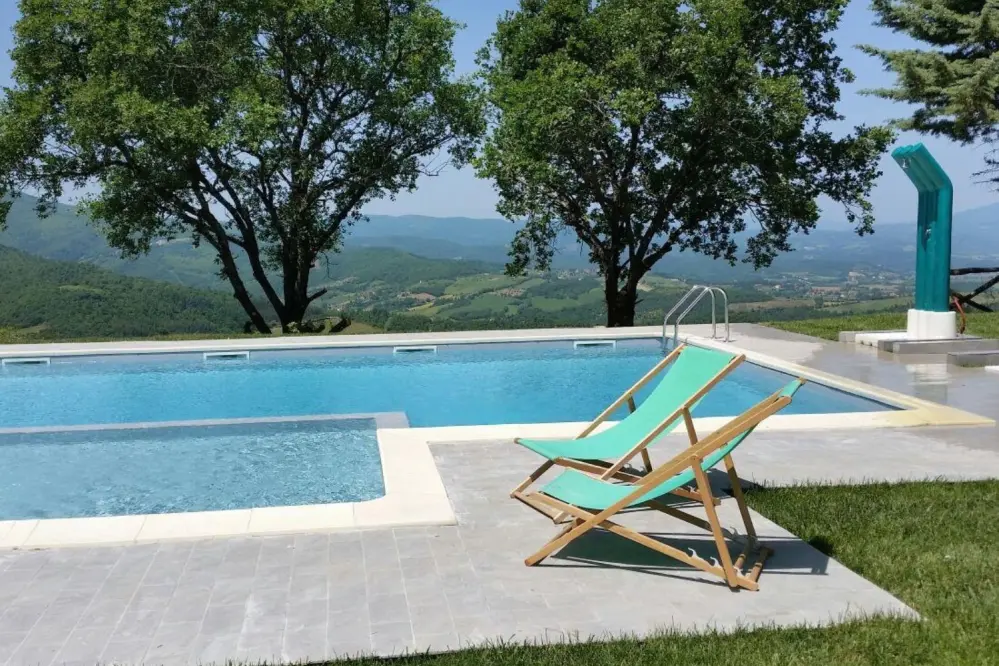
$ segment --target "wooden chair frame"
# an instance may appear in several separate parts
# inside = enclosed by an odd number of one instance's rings
[[[645,472],[650,473],[654,468],[647,448],[678,418],[684,418],[689,433],[694,433],[690,410],[698,401],[745,360],[745,355],[738,355],[729,362],[682,405],[663,420],[648,434],[620,458],[614,462],[598,461],[583,461],[561,457],[546,461],[511,491],[511,497],[520,499],[524,491],[555,465],[571,467],[597,475],[602,479],[616,479],[624,481],[633,481],[641,477],[622,471],[636,456],[641,455]],[[607,421],[618,409],[627,404],[632,413],[636,410],[635,395],[674,361],[687,345],[679,345],[599,415],[574,439],[582,439],[594,432],[599,425]],[[701,494],[681,488],[676,490],[673,494],[695,502],[702,502]],[[569,515],[564,512],[557,512],[549,516],[557,523]],[[718,505],[718,500],[714,499],[713,504]],[[695,432],[690,443],[695,441]]]
[[[732,487],[732,493],[740,511],[746,533],[746,544],[741,554],[733,561],[725,537],[735,539],[735,535],[721,526],[707,475],[702,467],[704,459],[741,434],[751,429],[792,402],[790,397],[780,396],[779,391],[703,439],[698,439],[691,420],[685,419],[691,447],[633,483],[634,490],[617,502],[596,514],[540,492],[527,493],[517,492],[515,498],[549,518],[554,514],[566,514],[574,518],[537,552],[526,558],[525,565],[534,566],[595,527],[600,527],[710,574],[720,577],[733,589],[759,590],[758,580],[766,559],[774,551],[760,545],[731,455],[726,455],[723,459]],[[702,558],[691,548],[689,554],[610,520],[615,515],[657,486],[689,467],[693,470],[697,494],[707,516],[706,520],[656,501],[648,502],[645,506],[667,514],[711,533],[719,554],[713,563]],[[744,574],[744,567],[749,557],[755,550],[759,553],[749,572]],[[568,461],[565,467],[587,471],[575,461]]]

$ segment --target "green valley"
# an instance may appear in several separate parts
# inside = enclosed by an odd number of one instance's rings
[[[0,245],[0,339],[5,342],[37,342],[81,338],[116,338],[145,337],[168,334],[221,334],[241,331],[246,316],[235,300],[223,293],[193,289],[145,279],[131,278],[85,264],[46,260]]]

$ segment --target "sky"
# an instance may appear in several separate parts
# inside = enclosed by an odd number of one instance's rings
[[[852,0],[833,38],[844,63],[856,76],[856,81],[844,89],[839,109],[850,126],[863,123],[876,124],[907,115],[907,106],[858,94],[861,89],[891,86],[895,75],[882,71],[880,62],[856,50],[856,44],[868,43],[890,48],[904,48],[914,46],[909,39],[873,25],[875,16],[869,11],[869,0]],[[452,216],[483,218],[498,217],[495,211],[497,197],[490,183],[477,178],[467,167],[461,170],[450,169],[435,177],[423,177],[416,192],[400,194],[396,199],[372,202],[365,210],[366,214]],[[965,210],[999,202],[999,196],[985,185],[976,183],[973,174],[982,167],[984,149],[976,146],[962,146],[948,140],[904,133],[898,136],[897,146],[922,141],[950,176],[955,188],[955,210]],[[438,5],[447,14],[466,26],[456,37],[454,48],[458,71],[465,74],[475,68],[475,54],[495,28],[497,17],[518,5],[517,0],[438,0]],[[881,164],[883,174],[872,197],[878,222],[899,222],[913,220],[916,212],[915,190],[902,171],[886,153]],[[8,54],[11,44],[11,30],[19,14],[15,1],[3,0],[0,8],[0,85],[10,85],[11,64]],[[830,222],[842,220],[843,214],[833,205],[823,208],[823,220]]]

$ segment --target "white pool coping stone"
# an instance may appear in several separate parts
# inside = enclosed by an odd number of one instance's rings
[[[0,549],[19,549],[130,544],[162,541],[398,527],[455,524],[457,520],[430,450],[430,444],[467,442],[521,437],[544,438],[575,437],[586,423],[523,424],[418,428],[395,427],[400,422],[391,415],[378,423],[377,435],[386,495],[363,502],[200,512],[85,518],[0,521]],[[0,345],[0,358],[105,355],[265,349],[269,350],[406,346],[425,343],[460,344],[613,339],[647,339],[662,336],[660,327],[639,327],[628,329],[575,329],[355,336],[217,341],[94,343],[38,345]],[[754,363],[901,408],[893,411],[806,415],[778,415],[761,424],[761,430],[811,430],[844,429],[890,428],[935,425],[995,425],[994,421],[974,414],[822,372],[703,337],[688,336],[684,339],[691,344],[742,353]],[[697,431],[709,432],[728,420],[725,416],[695,419]],[[69,428],[16,428],[0,432],[26,432]],[[119,428],[178,425],[172,424],[123,424]],[[364,415],[337,415],[342,418],[357,418]],[[243,419],[234,421],[263,421],[267,419]],[[83,429],[109,426],[79,426]]]

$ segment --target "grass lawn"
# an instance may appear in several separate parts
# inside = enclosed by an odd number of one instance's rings
[[[926,619],[922,623],[888,618],[859,621],[827,628],[770,629],[701,636],[666,634],[651,639],[537,647],[503,646],[432,656],[417,656],[391,661],[397,665],[454,666],[490,665],[503,666],[567,666],[655,664],[770,666],[798,664],[846,665],[863,664],[999,664],[999,572],[994,555],[999,538],[999,481],[960,483],[915,483],[850,487],[805,487],[752,490],[747,496],[752,507],[906,602]],[[738,604],[751,592],[733,593],[727,603]],[[760,584],[766,586],[767,573],[765,569]]]
[[[316,334],[286,334],[276,333],[270,336],[258,334],[246,334],[241,332],[221,333],[213,333],[169,334],[146,336],[102,337],[68,338],[47,336],[44,330],[7,328],[0,327],[0,344],[43,344],[57,342],[117,342],[141,340],[146,341],[220,340],[283,337],[309,337]],[[360,322],[352,322],[350,326],[337,335],[357,335],[383,333],[382,329]]]
[[[866,331],[904,329],[906,325],[906,313],[877,313],[875,314],[860,314],[837,317],[822,318],[793,321],[782,321],[766,322],[765,325],[787,331],[833,340],[837,340],[840,331]],[[999,338],[999,313],[972,313],[967,316],[967,333],[984,337]]]

